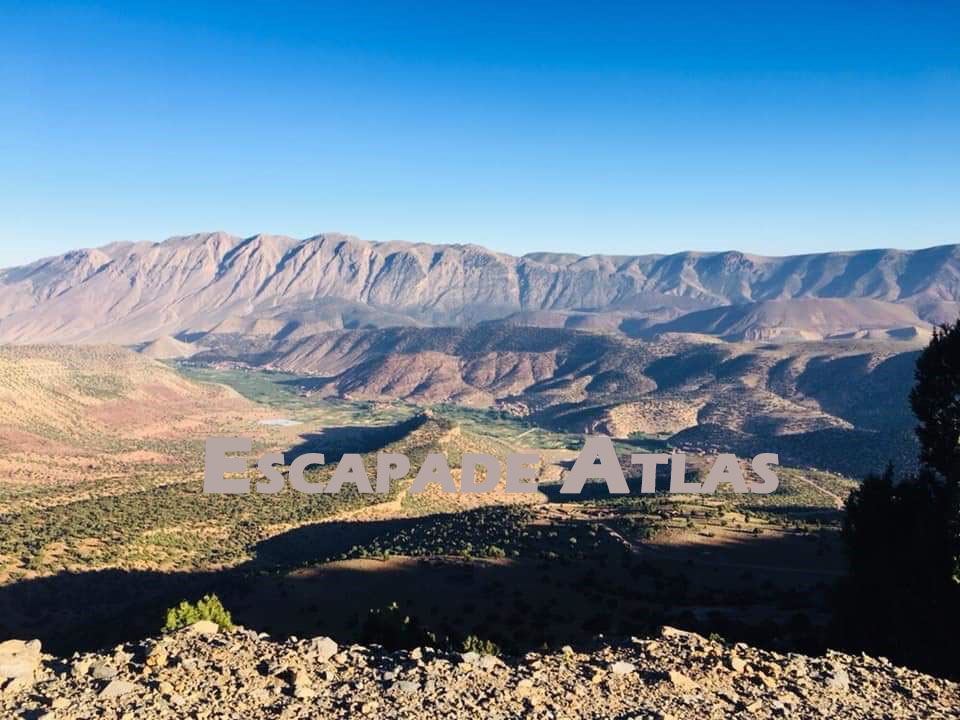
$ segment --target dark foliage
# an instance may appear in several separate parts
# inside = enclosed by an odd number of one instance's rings
[[[952,327],[945,325],[935,330],[931,342],[917,360],[915,376],[916,384],[910,394],[910,402],[919,424],[916,431],[921,447],[920,460],[945,476],[956,470],[960,461],[960,378],[960,319]]]
[[[848,549],[850,568],[841,595],[841,628],[850,647],[891,658],[898,663],[942,674],[957,675],[960,671],[956,652],[960,631],[956,609],[960,600],[960,589],[954,579],[956,554],[957,482],[946,482],[928,469],[898,482],[891,467],[882,475],[869,476],[860,488],[851,494],[847,502],[843,529]]]
[[[931,672],[955,677],[960,676],[960,657],[955,649],[960,645],[960,567],[960,453],[957,445],[960,438],[960,320],[954,327],[941,327],[917,361],[916,384],[909,396],[918,421],[917,435],[921,445],[919,473],[898,479],[891,465],[883,475],[871,475],[847,499],[843,530],[848,550],[849,572],[839,597],[838,622],[849,647],[888,657],[896,662]]]

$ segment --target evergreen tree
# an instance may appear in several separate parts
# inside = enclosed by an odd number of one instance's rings
[[[960,616],[956,611],[960,604],[960,449],[960,320],[952,327],[942,326],[917,361],[916,384],[909,396],[918,424],[921,470],[914,476],[897,479],[892,466],[881,476],[870,476],[849,496],[845,508],[843,531],[848,551],[849,571],[839,597],[839,627],[851,648],[887,656],[899,663],[942,674],[960,677]]]
[[[957,469],[960,462],[960,319],[952,326],[944,325],[934,330],[932,340],[917,360],[915,375],[916,383],[910,394],[911,406],[919,424],[915,430],[921,446],[920,460],[947,478]]]

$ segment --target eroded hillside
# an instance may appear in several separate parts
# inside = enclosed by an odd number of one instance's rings
[[[648,341],[613,335],[487,322],[472,328],[398,328],[289,335],[265,349],[254,340],[234,335],[205,337],[212,349],[191,357],[189,365],[235,365],[278,370],[302,376],[297,386],[305,393],[359,400],[397,399],[425,405],[449,402],[502,409],[550,427],[575,432],[599,432],[622,438],[640,435],[656,435],[683,449],[741,453],[780,452],[794,464],[811,465],[857,474],[882,469],[888,460],[909,466],[916,454],[907,396],[920,340],[844,339],[788,343],[722,342],[697,334],[667,333]]]

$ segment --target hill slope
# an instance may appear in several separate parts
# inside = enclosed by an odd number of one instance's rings
[[[879,469],[890,459],[905,468],[917,454],[907,398],[921,338],[879,341],[854,338],[783,344],[721,341],[701,335],[662,333],[650,341],[560,329],[486,323],[470,328],[400,328],[330,332],[289,338],[261,349],[234,338],[205,337],[215,348],[190,358],[190,364],[234,364],[283,371],[303,376],[299,384],[303,392],[359,400],[396,398],[421,404],[452,402],[483,407],[494,407],[530,417],[535,423],[571,432],[600,432],[624,439],[635,433],[672,437],[682,448],[741,453],[782,452],[782,461],[857,473]]]
[[[217,434],[250,422],[264,412],[226,387],[192,382],[166,366],[126,349],[110,346],[0,346],[0,472],[6,480],[0,511],[11,501],[9,493],[19,486],[63,487],[74,484],[92,492],[102,492],[110,480],[129,477],[135,468],[150,464],[160,474],[183,473],[187,457],[194,466],[206,432]]]

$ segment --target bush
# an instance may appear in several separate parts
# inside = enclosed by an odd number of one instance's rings
[[[475,652],[481,655],[491,655],[498,656],[502,653],[498,645],[489,640],[482,639],[474,635],[468,635],[463,642],[462,647],[463,652]]]
[[[217,595],[206,595],[194,604],[192,604],[184,600],[178,606],[168,609],[166,615],[166,621],[163,627],[164,632],[174,631],[188,626],[200,620],[208,620],[213,622],[223,629],[231,629],[233,625],[230,613],[224,608]]]
[[[437,636],[420,625],[419,621],[403,612],[396,602],[392,602],[384,608],[374,608],[369,610],[361,629],[361,640],[367,644],[375,643],[392,650],[404,648],[411,648],[423,645],[434,646],[438,644]]]

